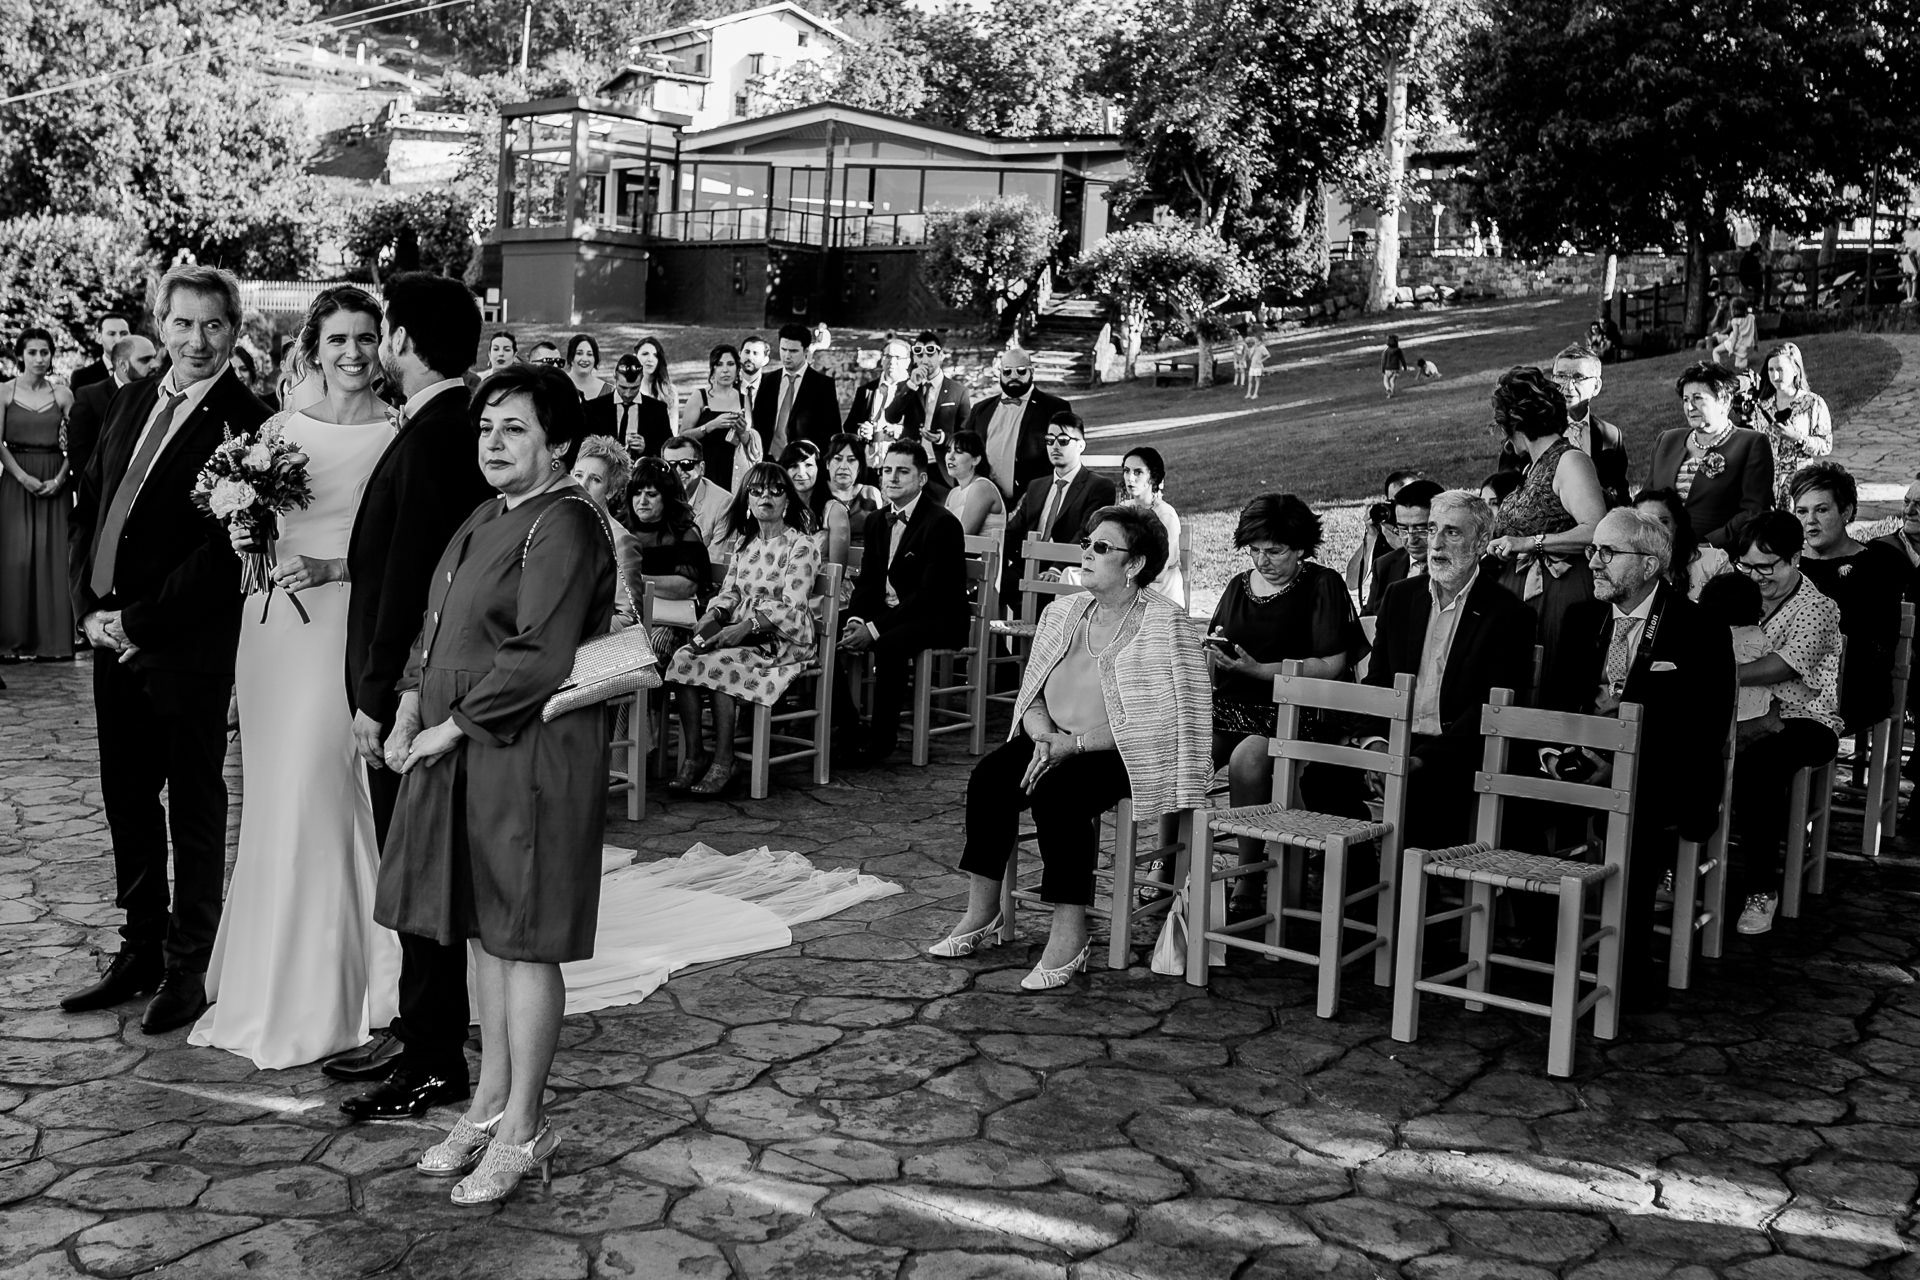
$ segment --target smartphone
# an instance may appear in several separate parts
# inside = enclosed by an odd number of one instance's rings
[[[1203,638],[1203,644],[1229,654],[1237,647],[1230,639],[1222,635],[1209,635]]]

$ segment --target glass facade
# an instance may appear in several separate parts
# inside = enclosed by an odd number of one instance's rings
[[[673,170],[665,152],[655,155],[655,126],[639,120],[580,109],[506,118],[503,131],[500,224],[509,229],[572,228],[575,223],[639,233],[671,194],[668,186]],[[671,134],[662,128],[659,139],[670,142]]]

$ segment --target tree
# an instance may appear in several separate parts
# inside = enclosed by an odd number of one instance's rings
[[[159,265],[145,246],[142,229],[102,218],[39,214],[0,220],[0,332],[14,336],[28,326],[44,326],[55,334],[57,354],[90,350],[99,314],[110,309],[136,314],[143,310],[147,283]]]
[[[161,6],[138,0],[64,0],[60,4],[0,6],[0,58],[14,90],[56,87],[122,71],[132,74],[0,107],[0,217],[46,212],[94,215],[141,228],[156,251],[191,248],[201,260],[241,266],[299,261],[306,253],[297,242],[309,240],[315,205],[303,168],[311,149],[296,103],[269,83],[266,71],[276,44],[274,34],[308,18],[306,0],[271,0],[265,7],[238,0],[180,0]]]
[[[1258,277],[1243,255],[1211,229],[1178,222],[1135,225],[1106,237],[1076,260],[1076,271],[1118,304],[1122,317],[1126,377],[1133,378],[1144,326],[1151,310],[1161,306],[1174,312],[1195,338],[1198,348],[1197,385],[1208,386],[1213,381],[1211,311],[1228,297],[1248,292],[1258,285]]]
[[[974,202],[962,209],[937,211],[927,214],[927,238],[920,269],[931,287],[949,306],[976,312],[1003,334],[1013,331],[1021,317],[1037,303],[1037,281],[1062,236],[1056,217],[1030,202],[1024,195]]]
[[[1733,0],[1720,6],[1676,6],[1653,0],[1493,0],[1490,25],[1464,52],[1457,117],[1481,145],[1479,201],[1511,242],[1524,249],[1548,250],[1565,240],[1604,251],[1658,245],[1684,248],[1688,264],[1687,333],[1696,337],[1706,326],[1710,248],[1731,215],[1802,232],[1865,209],[1876,168],[1891,182],[1911,181],[1916,168],[1920,102],[1912,22],[1880,0]]]
[[[474,248],[472,208],[456,192],[436,190],[389,198],[358,208],[350,215],[343,247],[371,271],[377,283],[383,274],[404,270],[425,270],[462,279]]]
[[[858,42],[853,48],[837,48],[820,58],[793,61],[770,76],[768,85],[752,104],[758,115],[830,101],[909,118],[920,118],[930,97],[927,55],[910,11],[897,19],[876,15],[849,15],[838,24]]]
[[[1090,0],[998,0],[981,7],[953,6],[919,23],[928,95],[924,119],[979,132],[1013,137],[1098,131],[1105,127],[1105,102],[1091,87],[1092,76],[1099,64],[1102,38],[1124,7]]]

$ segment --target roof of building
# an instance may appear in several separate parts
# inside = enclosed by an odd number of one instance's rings
[[[717,28],[775,13],[789,13],[811,24],[819,30],[844,42],[855,43],[854,39],[831,21],[811,12],[790,0],[776,0],[778,2],[712,17],[643,35],[635,43],[646,44],[673,40],[684,36],[701,34]]]
[[[1005,157],[1027,154],[1119,150],[1120,138],[1108,135],[1079,135],[1055,137],[1002,138],[944,125],[924,123],[892,114],[829,101],[722,124],[685,135],[683,145],[688,151],[735,146],[772,137],[825,141],[829,131],[840,142],[859,142],[891,137],[932,144],[972,148],[984,156]]]

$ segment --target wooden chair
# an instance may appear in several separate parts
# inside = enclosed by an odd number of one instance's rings
[[[1804,767],[1796,771],[1790,784],[1788,826],[1786,835],[1783,878],[1778,908],[1782,918],[1798,918],[1804,894],[1823,895],[1839,764],[1837,757],[1816,766]],[[1839,641],[1839,689],[1845,688],[1847,642],[1844,634]]]
[[[1417,1038],[1419,1000],[1422,992],[1462,999],[1474,1012],[1490,1005],[1550,1019],[1547,1073],[1562,1077],[1572,1074],[1576,1023],[1591,1008],[1594,1036],[1611,1041],[1617,1030],[1624,908],[1642,720],[1638,704],[1622,704],[1616,719],[1518,707],[1511,690],[1496,690],[1482,714],[1483,764],[1473,783],[1480,794],[1476,842],[1442,850],[1405,850],[1391,1031],[1395,1041],[1410,1042]],[[1504,801],[1511,798],[1577,806],[1605,814],[1604,860],[1596,864],[1500,848]],[[1550,964],[1492,951],[1494,896],[1497,888],[1547,894],[1559,899],[1555,960]],[[1514,743],[1548,742],[1612,753],[1612,776],[1606,787],[1509,772],[1509,757]],[[1430,976],[1422,974],[1427,927],[1457,918],[1468,923],[1468,953],[1464,964]],[[1488,990],[1489,975],[1494,964],[1552,975],[1551,1000],[1546,1004]],[[1461,880],[1466,891],[1463,906],[1427,915],[1427,891],[1433,879]],[[1599,895],[1599,925],[1589,934],[1585,917],[1589,896]],[[1582,969],[1588,951],[1594,952],[1594,968]]]
[[[615,795],[625,793],[627,800],[627,818],[631,821],[639,821],[645,814],[648,763],[652,752],[650,725],[650,690],[637,690],[631,694],[608,704],[611,756],[609,793]],[[618,727],[618,713],[624,711],[628,725],[623,733]]]
[[[735,735],[735,759],[749,763],[750,771],[749,795],[756,800],[769,795],[771,766],[797,760],[813,760],[815,784],[826,785],[830,779],[833,677],[840,612],[841,566],[826,564],[818,571],[813,585],[817,659],[800,673],[784,699],[777,706],[751,705],[751,729]],[[795,699],[794,688],[809,680],[813,681],[809,704],[792,709],[788,701]],[[798,732],[801,726],[810,725],[810,732]]]
[[[991,655],[990,623],[998,617],[998,538],[967,535],[965,539],[966,575],[971,586],[967,644],[958,648],[926,649],[916,656],[912,708],[912,763],[919,768],[929,764],[931,738],[966,731],[971,754],[978,756],[985,753],[988,686],[986,674]],[[962,681],[954,674],[964,660],[967,676]],[[964,697],[963,706],[940,704]]]
[[[1337,1011],[1345,967],[1372,954],[1376,986],[1390,984],[1395,899],[1394,882],[1405,827],[1406,785],[1411,751],[1414,677],[1402,674],[1391,690],[1302,676],[1300,662],[1288,661],[1274,682],[1273,697],[1279,708],[1275,736],[1268,740],[1269,754],[1276,760],[1271,804],[1210,810],[1195,824],[1195,847],[1190,870],[1187,982],[1200,987],[1208,984],[1207,944],[1219,943],[1318,968],[1317,1014],[1326,1019]],[[1300,807],[1300,769],[1310,762],[1382,774],[1386,790],[1378,821],[1317,813]],[[1302,708],[1315,708],[1383,719],[1388,725],[1386,753],[1308,741],[1302,735]],[[1211,883],[1258,874],[1268,876],[1268,912],[1238,923],[1208,920]],[[1260,862],[1214,870],[1212,849],[1215,836],[1235,836],[1262,841],[1278,854]],[[1377,849],[1380,869],[1373,882],[1349,892],[1349,853],[1371,842]],[[1307,854],[1323,858],[1321,901],[1317,910],[1299,905]],[[1320,928],[1315,950],[1285,946],[1285,921],[1308,920]],[[1350,918],[1349,908],[1372,897],[1372,919]],[[1367,941],[1349,951],[1343,947],[1348,929],[1366,935]]]
[[[1853,757],[1854,780],[1836,786],[1837,813],[1860,815],[1862,856],[1878,857],[1884,833],[1897,822],[1899,750],[1904,732],[1905,704],[1909,682],[1915,622],[1914,606],[1903,602],[1893,661],[1890,715],[1854,735]]]
[[[1717,959],[1723,955],[1729,839],[1732,810],[1732,787],[1738,723],[1736,710],[1730,721],[1722,752],[1723,783],[1720,800],[1718,826],[1705,845],[1685,839],[1678,841],[1669,922],[1655,925],[1656,933],[1669,935],[1668,987],[1681,990],[1689,988],[1696,936],[1702,958]]]
[[[1018,583],[1019,616],[1012,620],[994,618],[988,623],[991,637],[1012,641],[1013,653],[994,653],[986,664],[989,677],[988,703],[1005,705],[1010,708],[1017,702],[1018,689],[1003,693],[992,692],[992,674],[1004,665],[1012,665],[1017,672],[1023,671],[1033,638],[1036,634],[1039,614],[1050,598],[1078,593],[1086,589],[1073,583],[1045,580],[1039,576],[1048,569],[1076,567],[1081,563],[1082,551],[1078,544],[1049,542],[1030,534],[1022,546],[1023,571]]]
[[[1166,913],[1173,903],[1172,887],[1182,883],[1187,871],[1195,827],[1194,812],[1183,810],[1173,817],[1173,840],[1162,842],[1159,823],[1143,843],[1140,825],[1134,818],[1131,800],[1122,798],[1113,809],[1114,843],[1110,869],[1095,869],[1095,881],[1107,890],[1107,907],[1089,906],[1089,914],[1104,916],[1109,922],[1108,969],[1123,970],[1129,967],[1133,923]],[[1000,908],[1002,924],[998,941],[1007,945],[1016,937],[1016,912],[1018,904],[1046,905],[1038,892],[1018,887],[1020,845],[1032,840],[1033,832],[1023,832],[1011,856],[1001,886]],[[1139,887],[1147,883],[1165,886],[1167,890],[1142,902]],[[1142,879],[1140,869],[1157,860],[1163,863],[1162,875]],[[1171,879],[1164,878],[1165,862],[1172,860]]]

